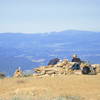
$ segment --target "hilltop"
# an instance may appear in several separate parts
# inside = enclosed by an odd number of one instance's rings
[[[100,100],[100,74],[96,75],[69,75],[65,76],[63,75],[52,77],[49,76],[45,77],[33,77],[15,78],[6,78],[2,80],[0,80],[0,99],[2,100]],[[62,99],[58,98],[63,96],[67,98],[67,99],[62,98]],[[49,99],[51,98],[56,98],[54,99]],[[56,99],[57,98],[59,99]]]

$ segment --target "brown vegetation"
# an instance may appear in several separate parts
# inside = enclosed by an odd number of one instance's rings
[[[45,100],[47,100],[47,98],[54,98],[61,96],[73,96],[77,97],[84,98],[84,100],[100,100],[100,74],[97,75],[64,75],[60,75],[53,77],[49,76],[43,77],[31,77],[13,78],[6,78],[2,80],[0,80],[0,97],[5,100],[11,100],[11,98],[19,97],[21,98],[33,98],[28,100],[44,100],[44,99],[41,98],[46,98]],[[15,100],[17,100],[16,98]],[[27,100],[29,99],[25,99]],[[71,100],[70,98],[69,100]],[[73,100],[75,100],[74,98]]]

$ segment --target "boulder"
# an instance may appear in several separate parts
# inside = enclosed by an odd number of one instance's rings
[[[0,72],[0,77],[1,79],[6,77],[6,75],[4,73]]]

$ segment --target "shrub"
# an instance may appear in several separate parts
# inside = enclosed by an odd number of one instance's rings
[[[0,79],[7,77],[6,76],[4,73],[0,72]]]

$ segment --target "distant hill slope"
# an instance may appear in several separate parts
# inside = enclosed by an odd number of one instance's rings
[[[65,58],[69,58],[67,59],[71,60],[71,55],[75,53],[79,55],[81,59],[90,61],[92,63],[100,63],[99,58],[100,60],[100,32],[96,32],[82,31],[68,30],[70,31],[55,32],[40,34],[30,34],[12,33],[1,33],[0,36],[0,72],[2,71],[10,75],[19,65],[23,70],[26,69],[31,69],[38,66],[47,64],[49,60],[53,58],[58,57],[62,59]]]

